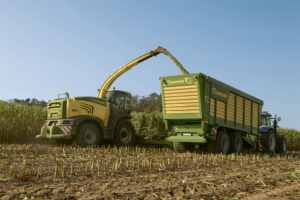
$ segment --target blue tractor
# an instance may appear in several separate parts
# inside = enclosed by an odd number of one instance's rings
[[[267,112],[269,111],[263,111],[261,115],[260,122],[260,141],[261,145],[266,152],[271,153],[275,153],[275,151],[279,153],[285,153],[287,150],[287,143],[286,139],[283,134],[277,134],[277,126],[278,128],[277,121],[281,121],[281,117],[277,117],[272,118],[272,115]],[[272,120],[274,120],[273,123],[273,127],[272,124]]]

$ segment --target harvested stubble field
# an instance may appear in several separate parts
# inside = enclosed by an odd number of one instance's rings
[[[141,199],[277,199],[299,199],[300,195],[300,155],[294,152],[280,155],[266,155],[253,152],[248,152],[243,154],[219,155],[196,153],[179,154],[171,149],[161,149],[138,147],[120,147],[120,148],[105,146],[94,148],[83,148],[68,146],[62,147],[47,145],[0,145],[1,164],[0,169],[0,199],[7,199]]]

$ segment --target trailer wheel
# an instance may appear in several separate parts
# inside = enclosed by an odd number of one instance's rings
[[[78,145],[83,147],[97,145],[100,143],[100,132],[98,128],[95,124],[89,123],[85,123],[81,125],[80,125],[77,132],[76,139]]]
[[[219,131],[221,132],[218,132],[216,139],[216,149],[217,153],[223,153],[227,154],[229,152],[230,142],[228,134],[224,131]]]
[[[260,138],[260,142],[265,152],[270,153],[274,153],[276,149],[276,136],[274,132],[272,131],[274,130],[270,130],[266,133],[262,133]]]
[[[283,139],[282,143],[279,143],[277,148],[277,152],[280,153],[285,153],[287,150],[287,143],[286,138],[283,137]]]
[[[119,146],[122,145],[134,145],[136,140],[135,130],[131,122],[125,119],[126,120],[122,120],[117,123],[114,134],[114,137],[113,137],[115,145]]]
[[[229,133],[230,143],[229,152],[232,153],[241,153],[243,148],[243,140],[240,134],[236,132],[232,132],[234,133]]]
[[[187,151],[189,152],[193,152],[195,148],[195,145],[192,143],[177,142],[173,142],[173,144],[174,148],[177,153],[186,153]]]

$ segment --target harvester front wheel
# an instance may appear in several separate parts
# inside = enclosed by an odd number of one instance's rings
[[[277,152],[280,153],[285,153],[287,150],[287,143],[286,138],[283,137],[283,139],[282,143],[279,143],[277,148]]]
[[[243,148],[243,140],[240,134],[236,132],[231,132],[233,133],[229,133],[230,143],[229,152],[232,153],[241,153]]]
[[[80,126],[77,132],[76,139],[78,145],[83,147],[90,146],[98,145],[100,142],[100,132],[98,128],[95,124],[89,123],[85,123],[81,125]]]
[[[266,133],[262,133],[260,139],[261,144],[265,152],[270,153],[274,153],[276,149],[276,136],[274,132],[272,131],[274,130],[270,130]]]
[[[125,119],[118,122],[115,128],[114,137],[113,137],[115,145],[119,146],[122,145],[134,145],[136,140],[135,130],[131,122]]]
[[[195,145],[192,143],[177,142],[173,142],[173,145],[176,152],[179,153],[193,152],[195,148]]]

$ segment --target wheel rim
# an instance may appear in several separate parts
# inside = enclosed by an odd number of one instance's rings
[[[287,144],[285,140],[283,142],[283,152],[286,152],[287,148]]]
[[[90,144],[94,142],[96,138],[96,136],[95,132],[94,132],[90,130],[88,130],[85,135],[85,138],[86,142]]]
[[[242,142],[241,138],[238,138],[235,143],[236,149],[238,151],[240,151],[242,143]]]
[[[275,138],[274,134],[272,134],[269,139],[269,146],[270,150],[273,150],[275,147]]]
[[[222,141],[222,149],[224,153],[227,152],[227,151],[229,147],[229,141],[227,137],[224,137]]]
[[[125,143],[131,140],[132,134],[130,128],[126,126],[127,127],[122,127],[122,128],[120,132],[120,137],[121,141]]]

